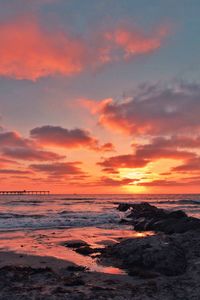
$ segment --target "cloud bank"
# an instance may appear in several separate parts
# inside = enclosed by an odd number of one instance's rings
[[[159,84],[153,85],[143,85],[129,100],[119,102],[112,99],[103,100],[97,104],[95,110],[93,105],[88,100],[85,104],[92,112],[98,115],[99,124],[112,130],[132,135],[141,135],[151,136],[164,135],[183,134],[188,135],[192,131],[198,133],[200,128],[199,116],[200,114],[200,86],[198,85],[184,83],[182,84],[176,84],[168,86],[163,86]]]
[[[59,28],[50,30],[47,26],[38,21],[36,17],[28,16],[0,22],[0,58],[0,76],[8,77],[16,79],[25,79],[34,81],[42,77],[57,75],[68,76],[80,73],[85,70],[92,69],[111,62],[129,59],[137,55],[146,54],[153,52],[161,47],[163,40],[167,33],[167,29],[157,29],[149,35],[128,27],[121,28],[117,27],[108,32],[97,32],[92,36],[85,35],[85,36],[76,35],[71,33],[67,29],[61,30]]]

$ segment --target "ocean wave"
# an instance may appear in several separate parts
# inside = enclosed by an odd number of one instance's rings
[[[101,226],[106,227],[111,225],[109,224],[115,225],[114,224],[118,225],[119,218],[117,214],[110,213],[106,214],[94,213],[87,213],[76,213],[50,214],[49,216],[45,215],[42,216],[38,215],[29,215],[7,214],[0,214],[0,230],[12,229],[14,230],[25,229],[29,229],[66,228],[82,227]]]
[[[36,214],[32,215],[28,214],[24,214],[8,213],[0,213],[0,219],[3,219],[18,218],[16,219],[21,218],[42,218],[45,216],[43,215]]]
[[[74,197],[69,197],[65,198],[61,198],[57,200],[70,200],[68,201],[72,200],[76,201],[77,200],[96,200],[96,198],[92,197],[87,198],[83,197],[78,197],[80,198]]]
[[[30,200],[26,199],[28,200],[22,200],[6,201],[2,203],[1,201],[1,205],[8,206],[23,206],[21,205],[30,206],[35,206],[40,205],[44,202],[43,201],[37,200]]]
[[[165,200],[155,201],[151,201],[152,204],[169,204],[174,205],[181,204],[196,205],[200,205],[200,200],[185,199],[182,199],[178,200]]]
[[[132,203],[137,203],[146,201],[153,205],[169,210],[179,209],[183,210],[190,215],[200,216],[200,195],[167,195],[161,195],[90,195],[54,195],[33,197],[33,196],[20,197],[16,196],[4,198],[0,201],[0,230],[6,230],[34,229],[86,227],[90,226],[97,227],[107,228],[111,226],[117,227],[120,218],[119,213],[116,209],[116,205],[121,202]]]

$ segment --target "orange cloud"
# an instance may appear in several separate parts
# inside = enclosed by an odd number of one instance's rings
[[[85,38],[73,35],[68,32],[54,29],[53,32],[40,24],[35,18],[29,17],[0,23],[0,75],[17,79],[21,79],[36,80],[41,77],[49,76],[58,74],[61,75],[71,75],[79,73],[83,70],[93,68],[118,60],[123,60],[139,54],[147,54],[157,49],[161,46],[162,40],[166,33],[164,30],[157,30],[150,36],[135,30],[117,28],[105,34],[100,33],[97,39],[97,34]],[[119,50],[123,50],[123,55],[121,55]]]
[[[147,165],[150,161],[146,159],[137,157],[133,154],[129,154],[125,155],[119,155],[111,157],[106,159],[101,162],[96,163],[105,169],[103,169],[103,170],[109,173],[115,173],[118,168],[141,168]]]
[[[106,38],[114,44],[114,46],[122,50],[124,58],[129,58],[136,55],[141,54],[145,54],[150,53],[161,47],[161,44],[164,37],[168,34],[170,28],[164,27],[161,28],[151,35],[144,34],[143,32],[137,30],[133,30],[127,27],[120,27],[122,28],[118,28],[112,32],[110,32],[106,33]]]
[[[11,174],[19,174],[17,175],[22,174],[32,174],[32,172],[27,170],[23,170],[11,169],[1,169],[0,172],[0,174],[6,174],[10,175]]]
[[[191,159],[187,161],[183,164],[173,168],[172,171],[178,172],[189,173],[195,172],[200,173],[200,157],[196,157],[196,158]]]
[[[0,156],[0,167],[15,164],[13,165],[18,165],[19,163],[17,161],[4,158],[1,158]]]
[[[140,145],[135,146],[135,153],[131,154],[122,155],[118,155],[107,158],[96,164],[100,165],[102,167],[104,172],[115,174],[117,173],[119,168],[140,168],[144,167],[150,163],[162,159],[183,160],[184,162],[189,160],[196,162],[197,156],[198,155],[194,152],[180,150],[177,148],[184,148],[182,142],[186,140],[188,145],[189,139],[176,137],[172,139],[162,138],[156,138],[151,141],[151,143]],[[190,139],[193,141],[192,147],[197,144],[194,139]]]
[[[1,59],[0,64],[0,75],[20,79],[24,79],[35,80],[42,77],[54,74],[69,75],[80,72],[82,70],[85,63],[86,50],[84,44],[80,38],[73,37],[68,34],[60,32],[53,33],[44,29],[33,19],[19,19],[14,22],[0,24],[0,55]]]
[[[133,184],[139,180],[135,179],[126,178],[120,179],[115,179],[104,176],[103,176],[98,180],[96,181],[89,184],[89,185],[100,186],[111,186],[118,187],[127,185],[131,184],[129,185]]]
[[[154,180],[152,181],[139,183],[140,186],[152,187],[157,186],[157,187],[161,186],[165,187],[170,186],[168,187],[181,186],[192,186],[199,185],[200,181],[199,179],[193,180],[189,180],[188,182],[187,178],[183,180]]]

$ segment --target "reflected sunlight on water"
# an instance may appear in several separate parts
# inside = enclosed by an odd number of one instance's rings
[[[99,248],[117,242],[123,238],[134,237],[143,237],[153,233],[136,233],[131,226],[123,225],[119,224],[121,213],[116,210],[117,202],[138,202],[147,201],[156,206],[169,209],[181,209],[196,217],[200,216],[200,195],[152,195],[60,195],[38,196],[0,196],[0,251],[12,251],[20,253],[54,257],[74,262],[76,264],[85,266],[94,271],[104,272],[116,274],[123,274],[122,270],[116,268],[99,265],[94,257],[84,256],[62,245],[62,243],[71,240],[83,240],[89,244],[91,248]]]

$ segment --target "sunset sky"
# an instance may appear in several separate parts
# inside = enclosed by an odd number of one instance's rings
[[[0,0],[0,174],[1,190],[42,189],[54,193],[200,193],[200,54],[199,19],[200,5],[199,0],[56,0]]]

